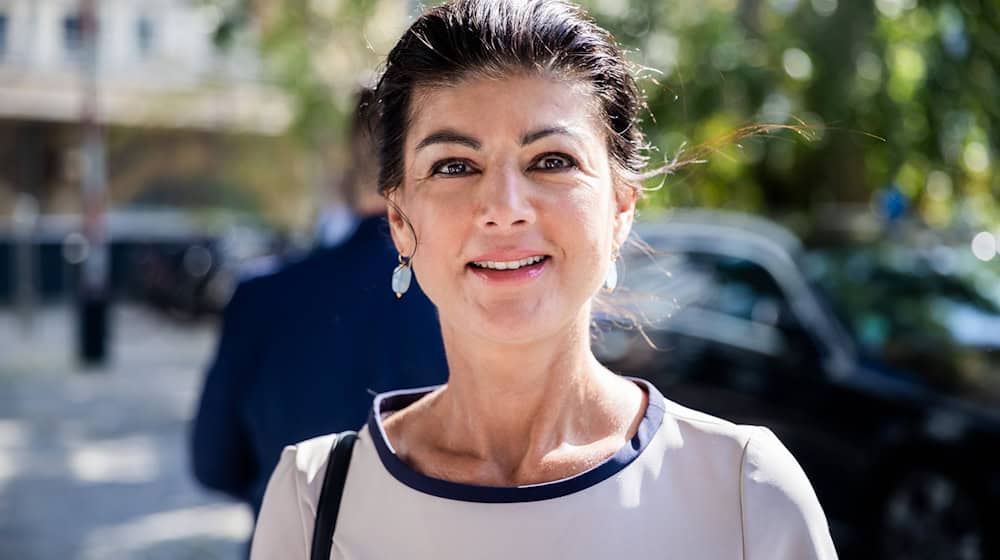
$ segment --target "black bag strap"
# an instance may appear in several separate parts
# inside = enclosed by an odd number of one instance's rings
[[[329,560],[331,551],[333,537],[354,443],[357,439],[357,433],[353,431],[345,431],[337,435],[329,454],[325,475],[318,504],[311,551],[311,560]]]

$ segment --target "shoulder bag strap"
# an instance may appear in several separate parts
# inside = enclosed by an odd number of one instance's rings
[[[357,433],[353,431],[346,431],[337,435],[336,440],[331,447],[319,500],[312,542],[311,555],[311,560],[329,560],[331,551],[333,537],[352,452],[354,444],[357,438]]]

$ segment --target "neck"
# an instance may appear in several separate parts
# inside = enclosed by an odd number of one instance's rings
[[[542,460],[546,454],[566,444],[590,443],[622,429],[621,423],[629,424],[634,417],[622,401],[623,385],[632,385],[602,367],[591,352],[589,333],[589,308],[579,318],[551,337],[522,344],[508,344],[473,339],[470,335],[443,322],[442,329],[450,373],[448,384],[435,401],[435,414],[444,425],[449,427],[442,443],[447,447],[496,464],[500,469],[513,472]]]

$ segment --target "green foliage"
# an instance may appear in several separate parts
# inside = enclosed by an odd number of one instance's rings
[[[205,0],[221,9],[223,15],[215,30],[215,43],[225,49],[242,42],[254,43],[261,55],[269,79],[288,94],[294,108],[294,118],[289,131],[291,137],[301,142],[310,149],[323,151],[343,136],[352,111],[355,92],[378,62],[379,58],[367,32],[371,24],[379,25],[376,17],[387,15],[378,9],[389,3],[376,0],[285,0],[277,2],[246,0]]]
[[[867,203],[875,192],[892,184],[907,196],[918,213],[931,225],[996,223],[999,211],[994,199],[1000,192],[1000,174],[995,173],[1000,142],[1000,97],[996,78],[1000,69],[1000,11],[993,0],[878,0],[874,2],[823,0],[707,0],[637,1],[591,0],[585,3],[631,52],[636,63],[660,71],[645,83],[651,115],[646,127],[653,145],[672,158],[684,140],[689,147],[706,143],[709,163],[665,184],[650,201],[655,205],[695,204],[757,210],[814,210],[826,204]],[[726,134],[748,123],[798,124],[807,128],[799,134],[787,129],[749,139],[727,139]]]

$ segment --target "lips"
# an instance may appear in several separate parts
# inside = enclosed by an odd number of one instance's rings
[[[490,282],[514,283],[531,280],[540,276],[550,261],[550,256],[543,254],[536,253],[520,255],[504,255],[492,254],[477,258],[466,265],[468,269],[481,279]]]

